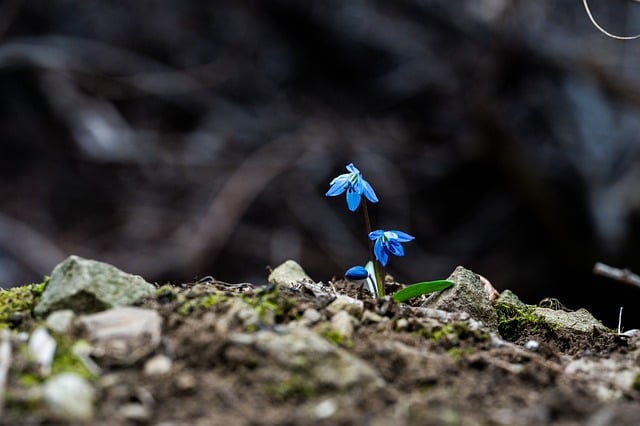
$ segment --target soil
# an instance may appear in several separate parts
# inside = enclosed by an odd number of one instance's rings
[[[640,396],[639,385],[621,386],[615,381],[628,365],[639,366],[640,339],[596,332],[578,335],[543,327],[524,327],[505,336],[475,326],[464,313],[452,313],[445,319],[432,318],[417,306],[367,298],[344,281],[333,281],[327,286],[337,293],[357,296],[364,300],[365,315],[357,320],[351,337],[321,332],[332,315],[326,309],[333,297],[319,298],[304,290],[254,286],[250,284],[230,285],[212,280],[204,282],[162,286],[154,298],[144,301],[140,306],[157,310],[164,317],[163,343],[154,353],[167,355],[172,361],[170,374],[150,376],[144,373],[145,358],[131,366],[103,366],[103,373],[94,380],[98,393],[95,424],[113,425],[132,424],[194,425],[278,424],[467,425],[578,425],[637,425],[640,418]],[[315,323],[307,325],[341,349],[367,363],[384,381],[382,385],[350,386],[315,385],[311,376],[295,376],[256,348],[234,344],[233,335],[269,330],[281,332],[312,308],[320,314]],[[13,373],[9,384],[15,399],[7,401],[1,424],[52,424],[45,411],[20,402],[20,391],[25,385]],[[240,297],[250,301],[261,317],[259,326],[249,329],[239,321],[222,322],[229,310],[229,300]],[[143,407],[143,414],[131,414],[130,406]],[[604,377],[601,365],[610,365],[611,376]],[[569,366],[592,365],[594,372]],[[22,327],[32,327],[30,321],[24,321]]]

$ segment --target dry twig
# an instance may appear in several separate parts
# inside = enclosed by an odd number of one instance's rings
[[[640,276],[634,273],[628,269],[621,269],[610,266],[600,262],[597,262],[592,269],[594,274],[603,276],[628,284],[638,287],[640,287]]]

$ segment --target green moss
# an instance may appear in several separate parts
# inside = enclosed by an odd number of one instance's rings
[[[205,295],[193,298],[194,299],[185,300],[178,309],[177,312],[182,315],[187,315],[195,310],[200,309],[209,309],[214,306],[219,304],[229,299],[230,297],[221,292],[216,292],[209,294]]]
[[[287,297],[280,293],[277,289],[263,291],[259,290],[254,295],[243,295],[242,300],[250,306],[254,308],[261,320],[267,323],[281,323],[287,321],[290,316],[296,316],[291,312],[297,307],[298,303],[294,298]]]
[[[305,399],[313,397],[316,393],[316,390],[309,381],[303,377],[296,375],[291,376],[291,377],[273,384],[267,385],[264,392],[279,399],[283,399],[300,398]]]
[[[640,374],[637,374],[634,379],[632,384],[632,388],[638,391],[640,391]]]
[[[328,323],[324,323],[319,326],[316,330],[318,334],[333,344],[340,347],[349,348],[353,347],[353,342],[342,334],[334,327]]]
[[[450,343],[456,343],[462,340],[472,339],[475,341],[486,341],[490,337],[485,333],[479,330],[472,330],[466,322],[456,322],[454,323],[445,324],[441,327],[425,331],[425,336],[436,342],[446,341]]]
[[[447,354],[456,361],[458,361],[476,352],[476,351],[473,347],[464,348],[456,346],[451,348],[447,351]]]
[[[513,341],[517,340],[522,333],[533,334],[546,331],[555,331],[558,327],[539,316],[533,314],[534,306],[525,305],[519,306],[507,303],[496,303],[494,306],[496,310],[498,319],[498,331],[503,338]]]
[[[52,366],[52,374],[58,374],[64,372],[73,372],[78,374],[87,379],[93,379],[94,377],[92,373],[87,369],[85,365],[73,352],[73,348],[76,343],[71,337],[67,335],[57,336],[56,339],[57,345],[55,355]]]
[[[25,315],[31,317],[31,312],[34,307],[40,298],[50,278],[46,276],[42,283],[19,286],[4,290],[0,290],[0,329],[5,328],[14,328],[20,324],[16,324],[16,315],[21,316]]]

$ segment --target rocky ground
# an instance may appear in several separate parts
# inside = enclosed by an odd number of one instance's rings
[[[287,262],[271,272],[268,283],[224,283],[209,277],[195,283],[152,285],[103,263],[70,257],[43,283],[0,292],[0,424],[57,424],[61,423],[194,425],[237,424],[384,424],[621,425],[637,424],[640,412],[640,336],[632,330],[621,335],[608,329],[584,310],[571,311],[552,298],[538,305],[525,305],[507,290],[500,295],[486,291],[481,277],[460,267],[449,278],[457,284],[441,293],[399,305],[388,298],[374,301],[347,281],[313,282],[295,262]],[[390,294],[401,286],[388,278],[387,290]]]

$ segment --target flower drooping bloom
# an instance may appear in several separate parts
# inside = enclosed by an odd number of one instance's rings
[[[342,174],[333,179],[330,183],[330,188],[325,195],[328,196],[336,196],[346,192],[346,199],[349,210],[354,211],[359,207],[363,193],[370,202],[374,203],[378,202],[378,198],[370,184],[362,178],[361,172],[351,163],[345,167],[351,173]]]
[[[365,267],[359,266],[354,266],[350,268],[345,272],[345,277],[352,280],[359,280],[366,279],[369,275],[369,273]]]
[[[374,253],[376,258],[382,266],[386,266],[390,254],[397,256],[404,256],[404,250],[401,243],[413,240],[415,237],[401,231],[393,230],[385,231],[381,230],[377,230],[370,233],[369,237],[374,243]]]
[[[378,295],[374,279],[372,276],[372,272],[365,267],[359,266],[354,266],[345,271],[345,277],[355,283],[359,287],[364,285],[373,297],[378,297]],[[373,268],[372,262],[368,262],[368,267]]]

